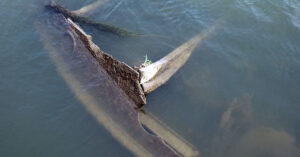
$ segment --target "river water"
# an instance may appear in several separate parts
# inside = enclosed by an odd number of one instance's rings
[[[222,21],[217,30],[201,43],[184,66],[164,85],[148,95],[145,110],[152,113],[190,143],[195,146],[203,157],[280,157],[284,156],[295,157],[300,156],[300,31],[300,1],[296,0],[169,0],[109,0],[97,12],[89,17],[92,19],[128,29],[132,31],[150,35],[141,37],[121,38],[111,34],[86,28],[87,32],[92,35],[101,49],[132,66],[137,66],[144,62],[145,56],[154,61],[164,56],[196,34],[211,27],[218,21]],[[133,154],[123,146],[100,124],[85,109],[58,73],[57,69],[43,45],[34,24],[46,14],[44,7],[47,2],[36,0],[1,0],[0,5],[0,106],[0,157],[65,156],[133,156]],[[56,2],[70,9],[77,9],[94,1],[92,0],[57,0]]]

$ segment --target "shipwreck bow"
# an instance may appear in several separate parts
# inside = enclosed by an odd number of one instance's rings
[[[104,52],[100,51],[95,45],[91,44],[91,38],[82,31],[76,24],[60,15],[55,15],[36,22],[35,26],[40,36],[46,50],[48,51],[51,58],[55,64],[59,73],[79,100],[80,100],[89,113],[94,116],[96,120],[108,130],[114,138],[118,140],[121,144],[137,156],[149,157],[168,156],[172,157],[185,156],[197,156],[199,153],[193,146],[183,139],[168,127],[162,123],[149,113],[142,112],[133,108],[135,104],[119,86],[110,74],[102,66],[97,58],[102,59],[106,58]],[[152,131],[155,135],[148,134],[143,128]],[[55,27],[51,28],[48,23],[54,23]],[[91,53],[90,50],[97,50],[96,53]],[[86,43],[88,43],[93,46],[87,46]],[[123,64],[121,65],[127,67],[127,65]]]
[[[131,99],[134,101],[138,108],[142,107],[146,102],[145,94],[147,94],[153,91],[157,88],[165,83],[183,66],[190,56],[196,47],[202,40],[210,35],[217,27],[218,23],[214,26],[197,35],[185,43],[180,46],[170,53],[161,59],[149,65],[145,66],[142,65],[139,69],[135,70],[126,64],[115,59],[111,56],[101,51],[97,45],[93,43],[91,36],[86,34],[83,30],[70,19],[68,19],[67,22],[73,29],[77,34],[86,47],[92,55],[98,62],[116,82],[119,86],[129,97]]]
[[[194,147],[157,119],[152,115],[133,108],[141,108],[146,102],[145,94],[148,94],[169,80],[186,62],[198,44],[215,30],[220,23],[218,22],[212,27],[189,40],[161,59],[149,65],[138,68],[133,68],[122,62],[115,59],[110,55],[105,53],[92,41],[92,37],[84,32],[79,26],[70,19],[75,18],[79,18],[79,23],[87,20],[81,18],[73,13],[58,6],[52,4],[51,8],[61,9],[58,14],[53,16],[52,22],[57,21],[59,26],[52,31],[48,29],[47,22],[37,22],[36,27],[40,35],[45,47],[49,52],[50,56],[58,68],[58,71],[78,98],[85,106],[88,111],[122,144],[137,156],[196,156],[200,153]],[[58,39],[60,40],[60,46],[50,44]],[[70,42],[70,37],[72,42],[72,47],[68,49],[65,44]],[[154,133],[156,136],[148,134],[143,128]],[[95,86],[85,86],[93,82]]]
[[[80,15],[80,13],[87,13],[92,12],[106,1],[97,1],[76,11],[71,11],[53,2],[46,7],[52,9],[68,18],[67,22],[77,34],[86,47],[97,60],[99,63],[117,83],[132,100],[134,101],[138,108],[142,107],[146,102],[145,94],[148,94],[167,82],[186,62],[189,58],[194,50],[201,41],[206,38],[220,26],[221,20],[217,21],[213,26],[202,32],[197,35],[183,44],[161,59],[149,65],[145,66],[143,65],[138,68],[133,68],[124,63],[117,60],[100,50],[98,46],[94,44],[90,35],[88,35],[76,24],[73,21],[86,24],[95,25],[95,22]],[[113,26],[109,26],[97,23],[98,26],[105,28],[104,30],[121,35],[130,35],[131,33],[119,28]]]

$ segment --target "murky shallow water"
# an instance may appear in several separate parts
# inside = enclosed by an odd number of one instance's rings
[[[121,1],[111,0],[99,12],[91,17],[96,20],[127,28],[136,32],[166,36],[167,38],[150,37],[132,38],[121,38],[87,28],[88,32],[93,35],[95,42],[106,52],[131,65],[138,65],[143,62],[145,54],[153,61],[162,57],[196,34],[211,26],[219,19],[224,19],[223,25],[200,45],[183,68],[176,73],[172,79],[163,86],[147,96],[146,110],[150,111],[196,147],[203,156],[263,156],[300,156],[300,115],[300,90],[298,86],[300,82],[300,2],[295,0],[262,1],[248,0],[229,0],[225,1],[191,0],[149,1],[125,0]],[[43,5],[47,3],[36,0],[24,1],[15,1],[1,0],[0,5],[0,43],[1,47],[0,78],[0,98],[1,102],[0,119],[0,156],[132,156],[131,152],[118,143],[83,107],[57,72],[34,27],[35,21],[44,15]],[[93,1],[91,0],[71,1],[61,0],[57,2],[71,9],[76,9]]]

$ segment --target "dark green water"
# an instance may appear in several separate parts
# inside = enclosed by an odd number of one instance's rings
[[[95,20],[127,28],[138,33],[162,35],[168,38],[147,37],[133,38],[121,38],[89,28],[84,28],[94,37],[94,41],[106,52],[131,65],[138,65],[142,63],[146,54],[153,61],[162,57],[198,33],[211,26],[219,19],[224,19],[223,25],[199,46],[185,65],[163,86],[147,96],[147,103],[145,110],[150,111],[196,147],[203,157],[280,157],[284,156],[295,157],[300,156],[300,20],[300,2],[296,0],[181,0],[153,1],[145,0],[111,0],[101,8],[97,14],[90,16]],[[34,23],[45,14],[44,6],[46,2],[35,0],[0,0],[0,106],[0,156],[8,157],[59,156],[87,156],[91,157],[106,156],[132,156],[132,153],[125,148],[87,112],[58,73],[42,44],[39,36],[34,27]],[[57,2],[71,9],[77,9],[94,1],[91,0],[61,0]]]

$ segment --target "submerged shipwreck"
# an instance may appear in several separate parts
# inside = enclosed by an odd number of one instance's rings
[[[211,34],[219,24],[218,23],[201,33],[197,35],[168,54],[159,60],[151,64],[138,67],[131,67],[124,63],[119,61],[103,51],[92,41],[92,37],[86,33],[79,25],[82,24],[89,24],[103,31],[109,32],[121,36],[134,36],[138,34],[117,27],[99,23],[82,16],[90,14],[102,4],[98,1],[93,4],[82,8],[76,11],[71,11],[52,2],[47,8],[53,11],[40,20],[35,23],[35,27],[50,57],[56,65],[58,72],[69,86],[76,96],[96,120],[102,125],[125,147],[137,156],[155,157],[162,156],[197,156],[200,154],[198,150],[150,113],[141,108],[146,104],[146,99],[145,95],[150,93],[169,80],[172,75],[186,62],[196,47],[203,39]]]

